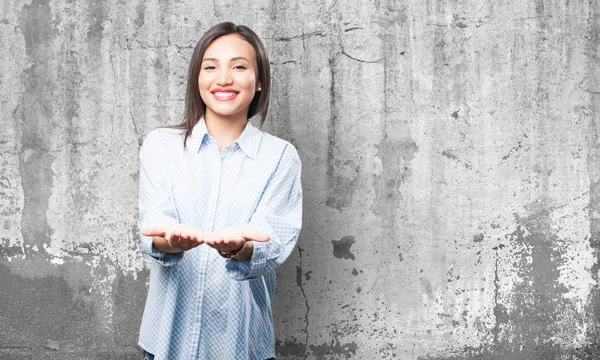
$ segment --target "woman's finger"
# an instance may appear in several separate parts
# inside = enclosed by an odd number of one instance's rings
[[[165,237],[166,233],[166,231],[163,227],[159,227],[148,226],[144,227],[143,227],[141,231],[142,235],[147,236],[152,236]]]
[[[179,247],[180,238],[178,235],[172,234],[168,234],[166,235],[170,237],[169,238],[171,246],[175,247]]]
[[[196,247],[200,245],[200,243],[197,239],[191,238],[190,241],[190,247],[192,248]]]
[[[213,234],[208,234],[204,236],[203,241],[204,243],[208,244],[212,244],[213,240],[213,236],[210,236]]]
[[[180,237],[180,248],[185,251],[185,250],[189,250],[191,248],[190,243],[188,238],[184,237]]]
[[[266,242],[270,239],[268,235],[264,233],[252,230],[244,230],[242,234],[242,235],[246,241]]]
[[[199,240],[201,240],[199,236],[197,235],[199,234],[192,234],[191,236],[190,234],[190,239],[194,241],[195,242],[199,242]]]

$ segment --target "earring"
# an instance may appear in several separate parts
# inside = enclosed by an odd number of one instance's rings
[[[261,91],[261,87],[260,86],[257,90],[257,91]]]

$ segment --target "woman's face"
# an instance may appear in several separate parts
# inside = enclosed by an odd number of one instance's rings
[[[218,38],[209,45],[204,54],[198,79],[200,95],[206,106],[206,118],[237,119],[242,118],[247,119],[248,109],[260,84],[258,84],[257,75],[256,53],[252,45],[237,34],[229,34]]]

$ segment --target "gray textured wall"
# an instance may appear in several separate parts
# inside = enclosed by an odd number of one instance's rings
[[[133,1],[3,0],[0,6],[0,358],[121,359],[138,359],[137,333],[146,292],[148,262],[142,257],[136,236],[138,148],[145,135],[155,127],[181,120],[188,58],[200,35],[217,22],[229,20],[250,26],[263,37],[272,60],[273,99],[265,129],[296,144],[304,163],[305,224],[297,250],[280,270],[277,295],[274,305],[279,359],[599,359],[600,315],[599,251],[600,239],[600,1],[453,1],[449,0],[219,1]]]

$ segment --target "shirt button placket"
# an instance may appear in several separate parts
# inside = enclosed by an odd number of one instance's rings
[[[204,343],[201,337],[201,315],[205,293],[204,291],[207,268],[208,255],[211,248],[208,247],[203,249],[203,251],[200,255],[200,274],[196,301],[198,310],[197,315],[197,320],[194,326],[194,337],[196,341],[194,343],[199,345],[194,352],[194,354],[197,348],[202,355],[204,347]],[[214,225],[220,188],[221,174],[221,166],[222,164],[221,157],[217,149],[217,155],[215,159],[215,172],[209,198],[208,217],[205,227],[206,232],[212,232]]]
[[[222,166],[222,159],[221,155],[217,153],[215,164],[215,173],[211,190],[210,196],[208,217],[208,221],[206,225],[206,232],[213,232],[218,200],[220,189],[221,176]]]
[[[198,347],[202,347],[201,331],[202,333],[202,313],[204,298],[206,282],[207,261],[209,248],[203,247],[200,254],[199,269],[199,274],[198,285],[196,295],[196,315],[195,322],[193,325],[193,331],[192,354],[195,356],[198,350]]]

